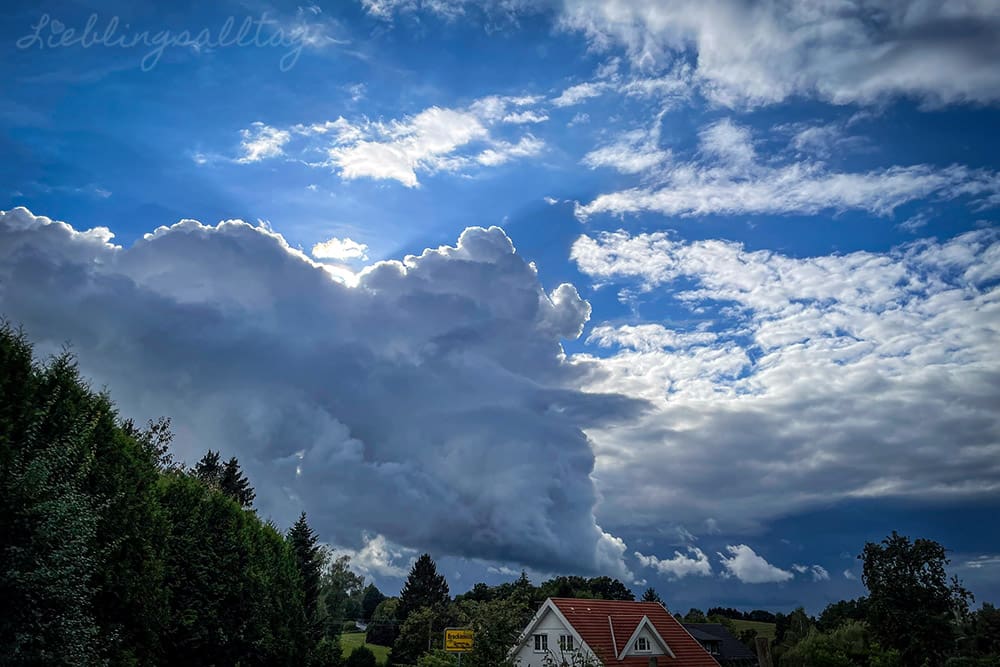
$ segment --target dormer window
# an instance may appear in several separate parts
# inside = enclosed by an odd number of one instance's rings
[[[640,637],[636,639],[635,648],[637,652],[651,652],[651,647],[648,638],[644,637]]]
[[[548,652],[547,639],[547,634],[536,634],[533,636],[534,642],[534,652]]]
[[[561,651],[570,651],[574,650],[574,639],[572,635],[560,635],[559,640],[559,647]]]

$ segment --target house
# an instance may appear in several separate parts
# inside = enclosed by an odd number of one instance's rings
[[[606,667],[719,667],[717,662],[660,603],[562,598],[549,598],[542,605],[525,628],[518,643],[509,652],[521,667],[547,667],[551,665],[573,665],[573,655],[595,657]]]
[[[688,631],[723,667],[758,667],[758,661],[756,655],[745,645],[729,632],[725,625],[714,623],[682,623]]]

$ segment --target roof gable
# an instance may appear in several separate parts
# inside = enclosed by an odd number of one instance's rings
[[[585,651],[592,651],[585,640],[574,626],[564,615],[557,605],[553,604],[553,599],[549,598],[542,605],[529,622],[516,644],[508,653],[508,657],[512,656],[527,643],[541,623],[549,613],[554,615],[564,627],[568,633],[572,635],[576,646]]]
[[[664,653],[673,658],[677,658],[670,647],[657,630],[648,617],[644,615],[636,627],[633,633],[617,656],[619,660],[623,657],[628,655],[633,649],[641,633],[644,629],[648,631],[659,644]]]

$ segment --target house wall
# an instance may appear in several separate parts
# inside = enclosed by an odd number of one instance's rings
[[[546,654],[534,652],[534,643],[533,634],[547,634],[549,651],[554,657],[559,657],[559,636],[563,634],[572,634],[551,610],[546,610],[543,616],[531,636],[528,637],[526,643],[513,655],[521,667],[541,667]]]

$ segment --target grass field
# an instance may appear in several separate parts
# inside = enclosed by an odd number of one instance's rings
[[[731,620],[738,633],[746,629],[752,628],[756,630],[758,635],[773,640],[775,635],[775,624],[762,622],[742,620]]]
[[[345,658],[357,647],[365,644],[365,633],[361,632],[341,633],[341,647]],[[387,660],[389,650],[387,647],[371,644],[366,644],[374,654],[378,665],[385,665]]]

